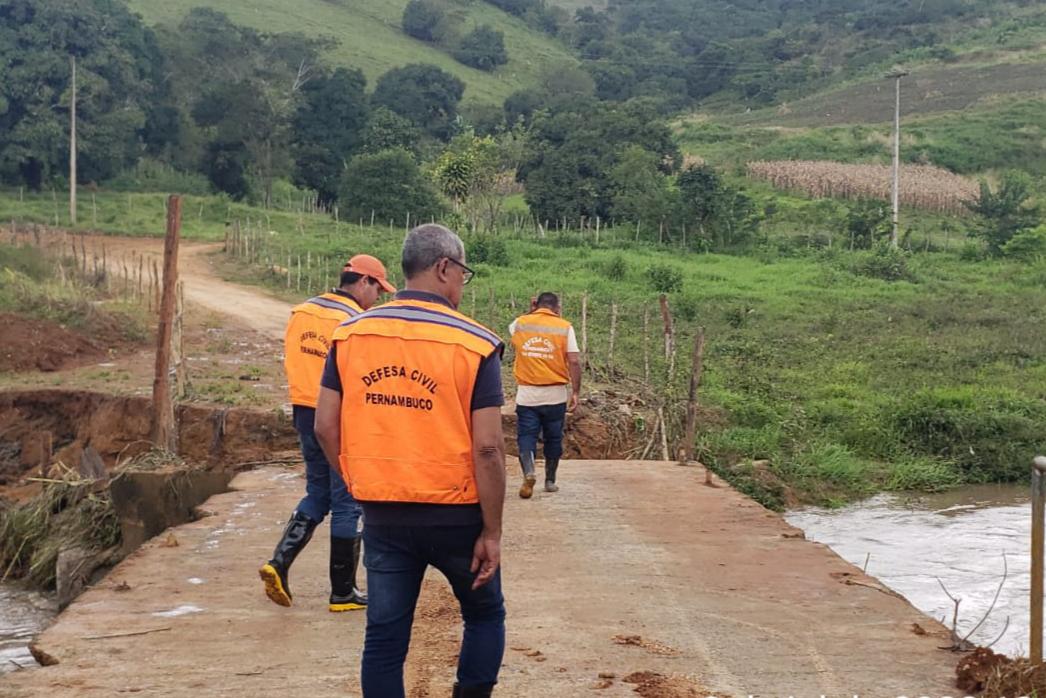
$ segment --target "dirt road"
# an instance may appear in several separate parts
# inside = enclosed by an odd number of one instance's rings
[[[228,282],[216,277],[206,256],[222,248],[219,243],[200,243],[184,241],[180,242],[179,265],[179,278],[184,284],[185,299],[189,303],[208,310],[236,318],[268,337],[282,341],[291,306],[285,301],[266,295],[262,290]],[[127,259],[135,253],[144,255],[149,264],[155,258],[162,269],[163,240],[155,238],[135,238],[104,236],[91,236],[85,238],[89,254],[106,247],[106,258],[113,261]]]
[[[659,463],[578,461],[564,464],[562,492],[525,501],[510,497],[506,510],[505,587],[509,613],[508,646],[498,694],[521,697],[594,695],[615,696],[853,696],[950,695],[955,657],[940,650],[943,629],[820,545],[802,540],[782,519],[726,487],[705,488],[702,469]],[[163,534],[117,567],[100,586],[83,594],[38,641],[60,664],[9,676],[1,693],[14,696],[71,695],[255,696],[280,685],[310,696],[359,695],[357,679],[364,615],[326,613],[326,539],[322,530],[293,570],[294,608],[280,609],[265,598],[255,575],[303,487],[294,471],[265,469],[238,476],[232,492],[215,497],[203,507],[215,514],[172,531],[178,546],[165,547]],[[431,575],[419,611],[408,669],[409,696],[448,696],[460,631],[445,582]],[[929,635],[913,634],[912,623],[919,623]]]

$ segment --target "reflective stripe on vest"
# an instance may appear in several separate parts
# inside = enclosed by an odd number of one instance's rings
[[[543,308],[517,319],[511,339],[515,354],[514,374],[518,384],[536,386],[561,385],[567,384],[570,380],[567,359],[568,338],[571,324],[551,311]]]
[[[303,302],[294,308],[285,335],[285,367],[292,404],[309,407],[316,407],[323,369],[329,350],[332,332],[341,322],[363,312],[353,299],[331,293],[326,293]]]
[[[501,348],[500,339],[489,330],[461,314],[437,304],[418,301],[395,301],[357,316],[337,327],[333,336],[342,388],[340,470],[354,497],[361,501],[470,504],[479,502],[472,455],[471,401],[480,362]]]

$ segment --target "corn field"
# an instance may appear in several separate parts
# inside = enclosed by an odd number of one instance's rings
[[[847,164],[829,161],[754,161],[747,164],[748,177],[765,181],[779,189],[802,192],[811,196],[825,198],[863,199],[867,198],[889,200],[892,195],[892,167],[887,165],[867,164]],[[902,204],[937,212],[959,214],[967,212],[964,202],[977,200],[979,193],[978,184],[964,177],[934,166],[905,164],[900,169],[900,198]]]

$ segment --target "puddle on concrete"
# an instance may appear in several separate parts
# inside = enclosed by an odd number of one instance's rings
[[[150,614],[157,617],[171,618],[203,612],[204,609],[194,605],[187,604],[185,605],[181,605],[166,611],[160,611]]]

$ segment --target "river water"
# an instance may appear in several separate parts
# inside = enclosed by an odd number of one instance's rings
[[[56,612],[55,602],[49,595],[33,592],[27,592],[9,584],[1,584],[0,589],[0,674],[21,669],[39,666],[28,650],[28,643],[51,622]]]
[[[1004,576],[1004,556],[1008,570],[997,602],[987,618],[969,639],[975,643],[988,644],[999,638],[994,650],[1013,656],[1027,653],[1030,582],[1030,493],[1029,486],[993,485],[962,488],[951,492],[921,496],[883,494],[843,508],[831,510],[812,508],[789,512],[785,519],[805,532],[807,538],[829,545],[837,554],[859,567],[867,566],[867,573],[907,598],[917,608],[951,626],[955,606],[942,589],[942,582],[953,597],[960,599],[958,627],[961,637],[972,631],[990,607]]]

